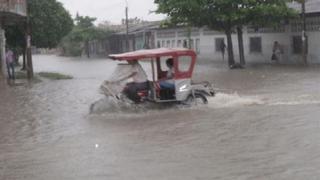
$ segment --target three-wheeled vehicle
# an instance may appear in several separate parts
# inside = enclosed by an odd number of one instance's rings
[[[196,53],[192,50],[188,49],[184,49],[158,48],[160,49],[142,50],[136,51],[120,54],[113,54],[108,56],[114,60],[131,62],[129,61],[142,61],[150,63],[151,75],[152,76],[149,80],[149,88],[138,92],[137,93],[140,98],[139,103],[149,101],[157,103],[163,103],[176,102],[186,104],[201,103],[206,104],[208,103],[207,96],[214,96],[214,92],[210,84],[206,82],[200,83],[192,83],[192,77],[196,61]],[[166,61],[170,58],[173,62],[173,73],[171,82],[173,83],[173,88],[162,88],[159,83],[166,78],[168,68],[166,65]]]

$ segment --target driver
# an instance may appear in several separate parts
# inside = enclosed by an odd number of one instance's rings
[[[148,82],[147,75],[146,73],[136,59],[132,61],[128,61],[128,62],[131,66],[130,71],[131,71],[129,75],[125,78],[127,79],[132,78],[133,82],[129,83],[127,83],[127,88],[125,88],[124,92],[128,97],[131,100],[135,102],[139,102],[140,101],[140,97],[138,95],[138,91],[144,90],[148,89]]]

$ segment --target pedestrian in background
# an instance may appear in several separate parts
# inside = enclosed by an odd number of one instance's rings
[[[271,60],[278,62],[280,61],[281,57],[281,55],[283,52],[282,48],[278,42],[279,41],[275,41],[273,45],[272,54]]]
[[[14,54],[12,50],[8,49],[7,50],[5,56],[7,68],[8,74],[9,79],[13,79],[14,81],[15,77],[14,62]]]
[[[221,41],[220,45],[220,49],[222,54],[223,61],[224,60],[225,54],[226,46],[224,42],[225,41]]]

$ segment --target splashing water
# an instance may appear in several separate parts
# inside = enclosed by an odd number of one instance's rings
[[[225,108],[229,107],[246,106],[257,105],[261,105],[265,104],[262,100],[257,97],[242,97],[236,93],[233,94],[217,93],[216,96],[208,99],[209,103],[208,104],[210,108]]]
[[[127,102],[121,101],[118,100],[110,96],[101,99],[93,103],[90,107],[90,112],[91,114],[110,113],[117,113],[127,111],[135,111],[135,108],[133,104]]]
[[[119,100],[112,97],[105,97],[93,103],[90,108],[90,114],[117,113],[139,113],[143,112],[152,111],[172,109],[184,109],[187,107],[177,103],[167,104],[159,103],[147,102],[140,104],[135,104],[128,102]],[[237,107],[241,106],[262,105],[266,103],[257,97],[242,97],[237,94],[231,94],[217,93],[215,97],[208,98],[208,105],[196,105],[198,109],[198,107],[220,108]],[[188,109],[192,107],[187,106]]]
[[[111,114],[128,113],[126,114],[139,113],[144,113],[142,114],[152,111],[156,111],[170,109],[177,109],[181,106],[175,103],[163,103],[145,102],[140,104],[136,104],[128,101],[126,100],[120,100],[110,96],[103,98],[91,104],[90,109],[90,114],[104,114],[106,113]]]

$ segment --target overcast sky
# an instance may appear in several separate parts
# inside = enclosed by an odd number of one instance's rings
[[[65,8],[74,16],[78,11],[80,15],[87,16],[96,17],[99,19],[96,21],[101,22],[106,20],[116,24],[121,24],[121,19],[125,17],[125,12],[126,0],[57,0],[63,3]],[[129,14],[129,18],[137,17],[144,20],[160,20],[164,18],[164,15],[158,15],[154,13],[150,13],[150,11],[156,10],[156,6],[153,2],[153,0],[128,0]]]

